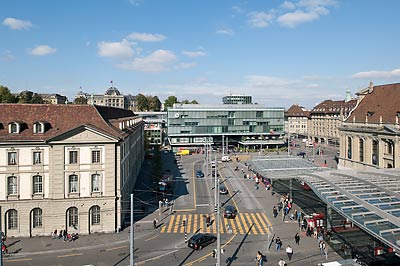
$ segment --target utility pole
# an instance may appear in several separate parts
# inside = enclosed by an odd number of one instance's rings
[[[288,131],[288,155],[290,155],[290,141],[291,143],[290,138],[290,131]]]
[[[225,152],[225,148],[224,135],[222,135],[222,156],[224,156]]]
[[[0,207],[0,245],[1,249],[0,256],[0,266],[3,266],[2,248],[3,246],[3,233],[2,229],[1,216],[2,218],[1,209],[1,205]]]
[[[217,226],[217,261],[216,266],[220,266],[221,264],[221,247],[220,230],[220,200],[219,193],[217,193]],[[216,177],[218,183],[219,185],[219,178],[217,179]]]
[[[217,163],[217,158],[215,155],[215,166],[214,175],[215,181],[214,198],[215,200],[214,211],[217,212],[217,195],[219,195],[219,193],[217,193],[217,190],[219,190],[218,182],[217,178],[218,172],[217,174],[218,170]]]
[[[133,193],[131,193],[131,203],[130,201],[131,207],[131,213],[130,220],[131,224],[130,233],[130,266],[134,266],[134,224],[133,213],[134,215],[133,208]]]

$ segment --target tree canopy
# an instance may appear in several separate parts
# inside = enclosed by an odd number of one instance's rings
[[[14,96],[12,95],[10,91],[7,87],[3,86],[0,85],[0,103],[15,103],[16,100]]]
[[[136,94],[136,99],[135,103],[136,105],[135,109],[138,111],[148,111],[149,109],[149,105],[148,98],[144,95],[140,93],[137,96]]]

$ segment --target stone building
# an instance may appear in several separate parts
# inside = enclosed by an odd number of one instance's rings
[[[382,168],[400,168],[400,128],[399,124],[400,114],[400,83],[375,86],[371,82],[368,87],[357,93],[358,97],[358,101],[357,106],[340,128],[340,155],[339,168],[365,169]]]
[[[308,129],[308,137],[317,143],[326,143],[332,145],[339,145],[339,132],[338,128],[342,125],[343,122],[354,108],[356,106],[357,100],[351,99],[349,90],[347,91],[347,95],[345,100],[338,101],[326,100],[314,107],[311,111],[309,116]]]
[[[44,103],[53,104],[66,104],[68,101],[67,97],[62,95],[56,94],[46,94],[40,93],[42,94],[39,94],[42,98],[44,102]]]
[[[296,135],[297,136],[301,136],[306,137],[308,132],[307,130],[308,118],[310,111],[307,110],[303,107],[296,104],[293,104],[285,113],[285,119],[287,122],[287,129],[286,133],[290,134],[292,136]]]
[[[112,86],[108,88],[105,94],[91,94],[84,92],[80,91],[75,97],[75,99],[81,97],[85,98],[87,100],[87,104],[93,104],[101,106],[106,106],[119,108],[126,109],[132,109],[130,108],[129,108],[131,103],[130,98],[121,94],[119,90],[116,87]]]
[[[144,157],[144,122],[131,111],[117,108],[92,105],[70,105],[0,104],[0,178],[1,230],[9,236],[25,236],[46,235],[55,230],[65,229],[70,233],[89,234],[95,232],[113,232],[129,220],[129,207],[130,195],[132,191]]]

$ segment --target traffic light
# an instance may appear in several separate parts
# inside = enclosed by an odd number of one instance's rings
[[[185,226],[186,224],[186,220],[183,220],[183,224],[181,225]]]

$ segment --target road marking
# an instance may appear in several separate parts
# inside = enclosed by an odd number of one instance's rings
[[[262,226],[267,234],[268,232],[269,234],[269,230],[268,227],[265,223],[260,214],[261,213],[256,213],[256,215],[260,221]]]
[[[261,215],[264,217],[268,224],[269,226],[271,232],[273,227],[272,224],[273,223],[271,223],[266,215],[267,214],[262,213]]]
[[[246,221],[244,217],[244,214],[240,213],[239,212],[237,216],[241,218],[242,224],[244,228],[246,233],[250,230],[249,229],[247,225]]]
[[[145,242],[149,241],[159,236],[160,235],[156,235],[150,238],[145,240]]]
[[[83,255],[83,253],[76,253],[74,254],[69,254],[57,256],[59,258],[70,257]]]
[[[245,215],[247,219],[249,222],[250,225],[252,223],[252,221],[248,213],[245,214]],[[258,234],[257,230],[256,229],[254,225],[253,227],[252,225],[251,229],[253,233],[254,234]],[[253,222],[253,225],[255,224],[254,220]]]
[[[172,215],[169,222],[168,229],[168,230],[166,231],[171,232],[172,227],[174,223],[174,221],[175,215]]]
[[[180,229],[180,233],[184,233],[185,231],[185,227],[186,225],[187,227],[187,223],[188,221],[186,215],[183,215],[182,218]],[[184,220],[186,224],[185,225],[185,226],[183,226]]]
[[[26,261],[30,261],[33,259],[31,258],[25,258],[21,259],[17,259],[9,260],[4,260],[4,262],[17,262]]]
[[[196,207],[207,207],[211,204],[207,203],[203,203],[205,204],[197,204]]]
[[[125,246],[121,246],[107,249],[105,250],[108,251],[115,250],[124,248],[128,247],[126,244]],[[146,239],[145,241],[147,241]]]
[[[147,262],[157,260],[155,259],[159,259],[170,254],[179,251],[177,250],[177,249],[170,252],[165,253],[161,255],[148,259],[138,262],[135,263],[135,265],[143,265]]]
[[[176,218],[176,220],[173,232],[176,233],[178,232],[178,230],[180,223],[180,216],[179,214]]]

